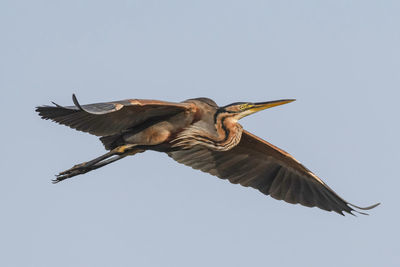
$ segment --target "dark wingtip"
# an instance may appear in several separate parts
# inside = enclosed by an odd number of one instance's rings
[[[355,213],[359,214],[364,215],[370,216],[369,215],[368,213],[361,212],[357,210],[354,210],[354,209],[349,213],[352,215],[356,217],[358,216],[356,214]],[[352,212],[356,212],[354,213]]]
[[[41,118],[46,120],[49,119],[49,118],[46,113],[46,110],[50,107],[48,106],[39,106],[35,107],[35,113],[36,111]]]
[[[355,212],[359,214],[365,215],[369,215],[369,214],[364,212],[358,211],[359,210],[368,210],[372,209],[380,205],[382,203],[377,203],[373,205],[365,207],[360,207],[350,203],[348,203],[348,205],[354,208],[359,209],[357,210],[354,209],[353,208],[351,214],[354,215],[356,214],[352,213],[353,212]]]
[[[360,207],[353,204],[349,203],[349,205],[355,208],[362,210],[369,210],[374,208],[380,205],[382,203],[377,203],[370,206],[364,207]]]

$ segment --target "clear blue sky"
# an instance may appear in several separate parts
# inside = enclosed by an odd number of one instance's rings
[[[1,133],[2,147],[0,184],[0,266],[83,266],[333,266],[400,266],[399,164],[400,34],[400,5],[397,1],[91,1],[0,1],[0,43]],[[49,183],[56,173],[105,152],[96,137],[42,120],[34,112],[34,107],[54,101],[63,105],[71,104],[71,93],[76,93],[82,103],[138,98],[178,101],[200,96],[212,97],[220,106],[237,101],[264,101],[285,98],[297,98],[297,102],[255,114],[240,121],[246,129],[290,152],[348,201],[362,206],[382,202],[369,216],[345,216],[277,201],[254,190],[238,186],[178,164],[164,154],[147,152],[56,185]]]

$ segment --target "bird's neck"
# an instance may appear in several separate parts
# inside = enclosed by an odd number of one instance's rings
[[[237,120],[231,117],[222,116],[218,116],[215,122],[215,126],[217,131],[218,137],[214,145],[215,145],[216,150],[224,151],[229,150],[236,146],[240,141],[243,130],[242,126],[237,122]]]
[[[224,116],[216,116],[214,121],[215,131],[208,131],[203,128],[196,125],[193,125],[185,129],[185,130],[178,134],[177,138],[172,141],[174,147],[180,147],[188,149],[194,146],[199,145],[204,146],[213,150],[220,151],[226,151],[231,149],[239,143],[240,141],[243,130],[242,126],[233,118]]]

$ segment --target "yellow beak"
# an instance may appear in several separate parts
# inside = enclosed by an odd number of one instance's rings
[[[247,116],[259,111],[277,106],[289,103],[295,101],[295,99],[285,99],[283,100],[278,100],[266,102],[262,102],[253,104],[250,108],[240,113],[237,118],[240,119]]]
[[[295,99],[285,99],[283,100],[278,100],[266,102],[255,103],[253,107],[250,109],[252,112],[252,113],[266,109],[281,105],[289,103],[295,101]]]

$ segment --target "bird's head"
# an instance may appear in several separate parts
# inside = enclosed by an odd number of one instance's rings
[[[228,113],[231,117],[237,120],[254,113],[262,110],[281,105],[289,103],[295,101],[295,99],[285,99],[283,100],[279,100],[264,102],[255,103],[247,102],[239,102],[230,104],[221,108],[221,109],[224,113]]]

